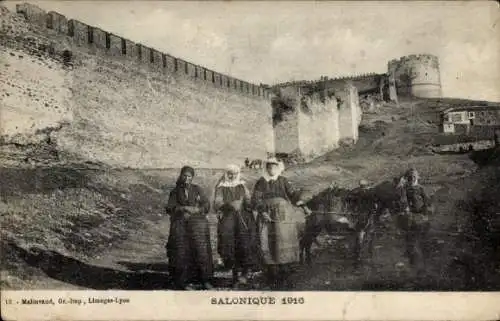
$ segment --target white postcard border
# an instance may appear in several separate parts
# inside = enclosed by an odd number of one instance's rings
[[[196,292],[174,291],[100,291],[82,290],[80,291],[2,291],[2,319],[7,320],[178,320],[476,320],[495,320],[500,318],[500,292],[352,292],[255,292],[209,291]],[[48,304],[22,304],[23,299],[53,300]],[[282,298],[296,298],[288,304],[283,304]],[[108,303],[94,302],[105,298],[109,298]],[[80,304],[74,302],[69,304],[70,299],[81,300]],[[237,301],[243,304],[233,304]],[[126,304],[123,300],[130,300]]]

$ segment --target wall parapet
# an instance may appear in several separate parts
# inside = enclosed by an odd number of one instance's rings
[[[54,11],[47,12],[35,5],[27,3],[16,4],[16,12],[23,15],[27,21],[40,27],[53,30],[71,38],[77,46],[86,47],[94,47],[112,56],[123,56],[150,67],[166,72],[184,75],[195,80],[207,82],[217,88],[222,88],[242,95],[269,100],[272,96],[272,91],[270,87],[262,84],[256,85],[209,69],[162,52],[144,45],[103,30],[97,27],[91,26],[75,19],[69,19],[63,15]]]
[[[319,80],[312,80],[292,81],[281,83],[276,84],[272,87],[277,88],[289,87],[293,86],[298,87],[312,86],[327,82],[337,81],[362,80],[368,79],[385,76],[385,74],[373,73],[361,73],[363,74],[349,75],[341,76],[330,78],[326,76],[322,76]]]
[[[439,57],[429,54],[413,54],[394,59],[388,62],[388,70],[394,83],[391,85],[395,88],[399,95],[405,96],[433,98],[441,96],[441,80],[439,68]]]

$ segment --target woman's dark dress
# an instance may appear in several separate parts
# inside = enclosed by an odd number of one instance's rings
[[[175,187],[170,193],[166,210],[171,217],[170,232],[167,245],[167,253],[170,267],[175,282],[178,287],[184,287],[186,282],[193,277],[204,283],[209,282],[213,274],[213,261],[208,221],[205,215],[209,212],[210,206],[209,201],[199,186],[191,184],[186,188],[179,186]],[[185,212],[180,207],[182,206],[195,206],[200,209],[200,213],[196,214],[191,214],[189,218],[185,218]]]
[[[218,225],[218,251],[223,261],[226,268],[252,268],[257,264],[256,259],[256,255],[258,248],[256,236],[257,232],[256,222],[250,210],[250,201],[248,192],[243,184],[235,186],[219,186],[216,190],[216,199],[221,198],[222,204],[218,210],[223,214]]]

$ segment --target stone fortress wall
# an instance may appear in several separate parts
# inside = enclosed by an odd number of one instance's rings
[[[35,130],[62,122],[71,124],[58,135],[58,143],[67,150],[117,166],[138,167],[169,167],[190,163],[197,166],[218,167],[230,161],[240,163],[245,158],[263,158],[270,153],[285,154],[299,154],[305,159],[312,159],[338,147],[343,142],[357,142],[362,113],[359,96],[374,95],[382,99],[396,100],[396,96],[412,95],[425,97],[440,94],[440,82],[437,58],[429,55],[413,55],[389,62],[388,74],[366,74],[313,81],[290,82],[273,86],[257,85],[228,76],[159,51],[52,11],[48,12],[30,4],[17,5],[17,15],[34,28],[28,27],[29,33],[6,34],[2,40],[5,47],[13,49],[18,44],[48,48],[49,56],[70,60],[73,68],[69,71],[54,63],[44,67],[26,67],[26,61],[15,63],[16,52],[4,53],[12,69],[17,66],[19,88],[44,88],[41,82],[54,85],[44,95],[61,92],[54,100],[39,107],[33,95],[24,97],[11,96],[7,113],[16,114],[16,121],[3,124],[7,134]],[[280,115],[279,120],[274,119],[277,109],[272,102],[278,94],[288,96],[288,109]],[[37,80],[29,72],[37,68],[43,70]],[[23,101],[22,105],[16,106],[16,101]],[[57,104],[57,113],[51,108]]]
[[[351,82],[343,82],[342,87],[338,86],[334,94],[327,90],[304,93],[300,88],[292,85],[276,88],[278,98],[273,103],[275,146],[276,153],[281,157],[305,161],[313,159],[339,147],[342,142],[356,143],[359,135],[358,128],[361,121],[362,112],[359,102],[359,95],[356,87]]]
[[[264,158],[275,150],[270,103],[271,92],[267,88],[225,75],[160,52],[53,12],[48,12],[29,4],[18,5],[16,14],[1,6],[0,59],[3,68],[0,74],[0,92],[2,101],[1,134],[3,141],[9,141],[21,135],[35,135],[49,128],[58,128],[51,137],[61,150],[118,167],[149,168],[179,167],[185,164],[201,167],[222,167],[231,162],[242,163],[245,158]]]
[[[345,141],[357,142],[358,136],[358,129],[363,112],[360,100],[370,96],[375,99],[396,101],[400,97],[413,97],[432,98],[442,96],[438,57],[426,54],[420,55],[411,55],[392,60],[388,64],[388,72],[384,74],[371,73],[330,79],[322,75],[321,80],[287,82],[274,85],[273,89],[282,96],[284,92],[290,93],[294,92],[299,98],[294,101],[307,100],[313,108],[308,114],[303,112],[303,108],[290,108],[288,113],[275,128],[275,145],[278,152],[283,153],[289,153],[293,150],[297,153],[305,154],[306,158],[321,154],[326,150],[338,147],[340,142]],[[326,127],[330,129],[318,133]]]
[[[65,16],[53,11],[47,12],[36,6],[26,3],[17,6],[17,12],[23,14],[29,22],[51,29],[71,37],[78,46],[89,46],[104,50],[109,56],[125,56],[138,61],[147,65],[152,65],[167,72],[175,72],[188,75],[193,78],[205,81],[212,84],[216,87],[226,88],[241,93],[269,98],[271,93],[267,88],[225,75],[219,73],[175,57],[157,50],[121,37],[93,26],[88,25],[78,20],[65,18]]]

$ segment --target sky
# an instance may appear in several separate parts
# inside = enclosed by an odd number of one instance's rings
[[[332,77],[373,72],[382,73],[387,72],[387,61],[411,54],[427,53],[439,56],[443,94],[447,97],[500,101],[500,9],[496,1],[397,2],[355,1],[351,2],[329,1],[207,1],[203,2],[147,1],[28,1],[48,11],[53,10],[86,23],[191,62],[249,82],[271,84],[294,80],[313,80],[325,76]],[[8,1],[7,6],[14,9],[16,1]]]

